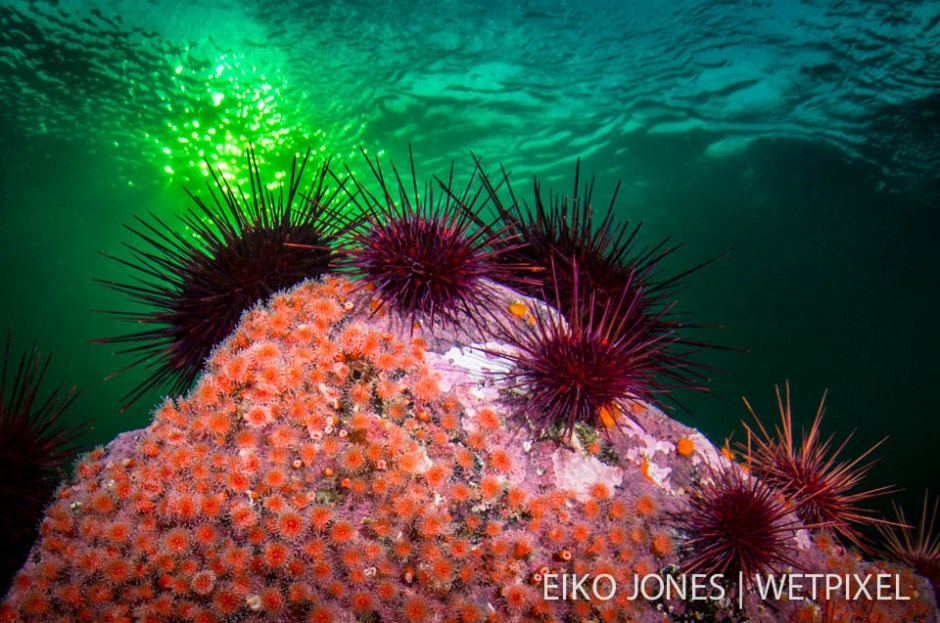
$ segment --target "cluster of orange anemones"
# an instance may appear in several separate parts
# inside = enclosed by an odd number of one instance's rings
[[[1,611],[0,621],[182,619],[210,622],[245,616],[274,620],[330,620],[347,611],[388,620],[482,621],[493,618],[611,617],[613,612],[655,615],[651,605],[625,600],[612,605],[538,600],[538,579],[549,572],[610,573],[624,583],[635,572],[657,570],[673,552],[671,538],[656,524],[657,503],[601,480],[586,487],[584,496],[555,488],[550,456],[559,446],[545,439],[527,454],[499,409],[466,406],[452,391],[445,391],[424,360],[425,346],[419,338],[398,338],[383,321],[356,312],[351,283],[339,278],[305,284],[246,314],[236,332],[215,351],[202,380],[186,398],[163,403],[129,455],[115,458],[100,449],[85,457],[46,515],[34,558],[20,573]]]

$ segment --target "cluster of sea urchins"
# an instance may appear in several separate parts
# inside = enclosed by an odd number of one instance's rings
[[[306,192],[301,191],[307,158],[294,162],[286,192],[268,192],[261,179],[259,159],[249,153],[250,195],[213,170],[209,203],[193,196],[196,205],[181,220],[199,236],[185,236],[155,217],[130,230],[145,244],[132,248],[134,260],[120,260],[138,273],[138,283],[107,283],[151,308],[144,312],[118,312],[125,318],[149,329],[98,341],[133,344],[125,350],[138,356],[129,366],[145,366],[151,374],[125,397],[129,404],[151,389],[168,385],[174,393],[189,388],[212,348],[234,329],[242,311],[276,291],[335,270],[357,277],[374,292],[377,308],[387,306],[417,326],[446,324],[485,331],[489,327],[518,348],[507,385],[525,386],[540,411],[519,407],[517,414],[540,432],[570,436],[575,425],[621,424],[624,403],[631,399],[658,400],[677,388],[705,389],[676,323],[671,321],[672,289],[677,278],[660,279],[653,269],[670,250],[661,245],[635,253],[636,228],[624,239],[626,225],[616,226],[612,209],[596,228],[588,191],[568,198],[545,205],[535,180],[535,212],[527,216],[514,197],[508,207],[477,161],[467,185],[456,186],[452,167],[448,179],[419,183],[412,158],[408,176],[366,157],[372,180],[333,173],[325,163]],[[509,330],[494,311],[493,284],[503,284],[529,294],[537,294],[567,315],[567,321],[541,320],[527,330]],[[488,221],[484,215],[488,206],[495,206],[495,215]]]
[[[894,492],[894,487],[881,487],[859,491],[859,486],[874,464],[868,458],[881,442],[852,459],[840,458],[851,436],[838,445],[833,445],[833,437],[822,437],[820,427],[824,413],[825,395],[808,430],[798,440],[794,431],[788,383],[784,393],[776,392],[781,422],[771,430],[759,420],[749,402],[744,401],[756,424],[746,424],[748,442],[737,444],[748,471],[735,464],[705,471],[698,487],[690,492],[689,507],[677,517],[678,527],[684,535],[685,571],[744,578],[745,585],[752,582],[755,575],[781,571],[786,567],[802,569],[796,553],[795,531],[800,528],[828,532],[866,551],[872,551],[859,530],[860,526],[875,526],[884,533],[889,544],[888,557],[910,564],[929,578],[932,569],[936,568],[940,546],[925,518],[919,536],[915,537],[899,512],[899,522],[891,522],[878,517],[863,505],[868,499]]]
[[[670,394],[672,388],[705,390],[702,368],[692,357],[698,350],[716,346],[689,337],[686,330],[702,328],[699,324],[680,321],[673,309],[681,280],[711,262],[712,258],[671,276],[662,275],[662,261],[681,247],[665,239],[654,245],[640,245],[641,224],[632,225],[629,220],[617,222],[615,211],[620,182],[615,186],[604,216],[597,223],[592,202],[594,179],[581,186],[580,164],[578,160],[571,195],[544,194],[538,179],[534,179],[532,205],[518,198],[505,171],[498,185],[483,175],[485,189],[507,232],[524,241],[524,245],[502,245],[500,256],[507,265],[535,269],[543,280],[538,283],[511,284],[517,289],[532,296],[542,296],[550,305],[558,302],[560,311],[568,311],[576,300],[580,315],[599,318],[619,307],[619,317],[612,319],[618,332],[631,333],[631,343],[643,343],[644,369],[655,371],[657,395]],[[499,191],[503,187],[510,201],[503,201]]]
[[[177,393],[191,385],[211,349],[235,328],[242,311],[274,292],[334,270],[356,277],[373,293],[375,310],[390,308],[419,331],[447,325],[463,330],[492,331],[515,348],[494,353],[512,364],[504,379],[506,399],[517,421],[535,432],[570,442],[578,425],[606,431],[630,424],[627,403],[635,399],[658,403],[678,388],[703,390],[701,367],[691,354],[707,345],[687,337],[673,312],[677,282],[704,263],[671,277],[661,276],[660,261],[676,249],[665,242],[639,248],[639,227],[614,221],[615,191],[603,219],[594,219],[591,182],[580,189],[580,165],[576,169],[573,195],[544,197],[536,178],[532,208],[518,200],[506,174],[494,184],[477,161],[467,185],[455,186],[453,168],[447,178],[419,183],[412,158],[407,175],[366,156],[372,179],[336,174],[324,163],[305,192],[300,191],[307,158],[294,162],[286,192],[270,193],[262,181],[258,158],[249,154],[250,195],[213,171],[209,203],[193,196],[196,205],[181,220],[198,234],[197,243],[155,218],[131,230],[146,244],[132,250],[137,261],[121,260],[143,276],[143,284],[108,284],[155,310],[122,315],[154,328],[100,341],[130,343],[136,364],[151,368],[151,375],[126,397],[131,403],[150,389],[168,384]],[[794,444],[787,403],[779,442],[759,424],[752,466],[762,481],[740,475],[735,466],[706,475],[690,497],[690,510],[679,523],[687,539],[687,569],[716,573],[757,573],[792,563],[792,509],[783,496],[794,498],[803,527],[828,527],[855,543],[861,543],[851,524],[875,522],[857,503],[886,490],[850,493],[869,468],[863,458],[838,463],[829,443],[818,438],[819,415],[801,447]],[[564,315],[532,315],[532,324],[504,322],[494,308],[494,282],[543,299]]]

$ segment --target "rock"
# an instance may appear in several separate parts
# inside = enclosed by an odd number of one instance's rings
[[[579,427],[569,445],[550,437],[536,438],[500,404],[499,373],[507,364],[494,353],[509,346],[483,330],[416,329],[371,308],[348,281],[307,282],[246,313],[236,332],[215,350],[200,381],[187,397],[164,402],[148,428],[127,433],[85,457],[46,513],[39,540],[0,609],[1,621],[454,621],[562,621],[823,620],[826,604],[759,600],[752,591],[741,595],[744,612],[714,600],[631,599],[635,577],[661,577],[680,563],[682,535],[674,528],[688,489],[710,469],[739,469],[698,432],[673,420],[652,405],[634,402],[629,415],[638,425],[600,432]],[[937,621],[931,589],[908,569],[864,562],[829,538],[799,530],[800,562],[818,573],[897,573],[909,601],[861,602],[833,600],[841,621],[870,607],[885,620]],[[602,577],[600,591],[618,585],[610,599],[556,599],[568,573]],[[504,289],[497,298],[506,307],[520,296]],[[554,313],[530,299],[532,313]]]

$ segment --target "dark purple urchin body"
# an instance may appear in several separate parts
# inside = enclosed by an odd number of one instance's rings
[[[650,332],[644,323],[656,321],[656,317],[648,318],[634,314],[643,293],[629,282],[622,287],[619,297],[608,301],[599,313],[592,294],[583,303],[580,296],[578,264],[574,260],[571,264],[573,296],[565,308],[557,288],[555,302],[566,314],[566,319],[554,314],[535,314],[531,324],[521,320],[503,327],[504,338],[514,348],[511,352],[493,351],[493,355],[506,359],[513,365],[505,375],[505,383],[512,412],[538,433],[558,431],[563,439],[570,439],[577,423],[582,423],[606,431],[630,418],[630,400],[656,401],[664,389],[656,380],[663,371],[664,359],[657,354],[671,344],[671,334]]]
[[[373,161],[365,156],[378,187],[375,194],[350,173],[355,191],[352,201],[358,206],[362,216],[352,232],[342,265],[353,271],[374,287],[379,302],[414,322],[459,324],[462,320],[477,323],[482,314],[493,314],[494,297],[486,279],[521,287],[533,281],[529,270],[523,265],[507,261],[501,256],[518,250],[521,245],[502,229],[493,229],[479,218],[479,192],[471,191],[478,171],[475,171],[463,192],[454,191],[452,166],[447,182],[440,182],[436,193],[434,184],[418,185],[413,156],[410,160],[411,185],[406,183],[395,166],[391,164],[393,179],[387,179],[377,158]]]
[[[595,220],[592,199],[594,180],[580,188],[580,160],[575,169],[574,189],[571,197],[551,194],[545,199],[538,178],[534,179],[534,204],[532,208],[519,201],[512,189],[505,171],[501,182],[495,186],[484,174],[484,185],[506,229],[526,244],[501,255],[502,261],[535,267],[544,278],[545,292],[556,293],[565,308],[577,294],[583,302],[592,294],[595,313],[601,315],[608,303],[616,303],[625,288],[633,290],[628,298],[637,298],[631,309],[631,318],[623,325],[629,330],[639,326],[652,338],[661,335],[671,335],[668,347],[658,348],[651,356],[658,359],[666,380],[675,387],[704,390],[703,367],[692,358],[695,352],[714,345],[688,338],[677,332],[703,326],[685,322],[674,313],[677,289],[683,278],[708,264],[709,260],[673,276],[661,275],[661,261],[679,248],[664,240],[655,245],[639,248],[640,224],[631,228],[629,220],[619,224],[614,221],[614,208],[620,186],[619,181],[613,193],[605,216],[598,224]],[[569,264],[575,260],[579,268],[576,283],[570,270],[554,272],[551,266]],[[540,284],[524,284],[518,288],[530,296],[541,296],[542,290]],[[499,197],[499,190],[504,184],[510,197],[508,206]]]
[[[803,527],[792,515],[779,494],[765,483],[744,473],[739,466],[734,464],[708,471],[699,486],[690,490],[687,505],[676,517],[677,527],[683,535],[681,571],[686,574],[697,573],[708,575],[722,574],[730,585],[737,585],[739,574],[743,574],[745,585],[753,584],[755,574],[766,574],[778,571],[787,566],[801,568],[795,558],[794,530]]]
[[[113,258],[137,271],[140,283],[103,283],[130,296],[132,301],[149,306],[149,311],[111,312],[119,317],[149,328],[129,334],[97,340],[101,343],[135,344],[119,353],[133,353],[137,358],[123,369],[143,365],[151,374],[123,398],[125,408],[150,389],[166,385],[172,393],[181,393],[191,385],[213,347],[233,331],[243,311],[274,292],[321,275],[335,267],[336,256],[333,244],[351,224],[342,211],[341,186],[331,190],[327,187],[328,163],[324,163],[311,182],[305,195],[300,190],[310,152],[301,160],[294,159],[286,191],[282,185],[276,194],[263,186],[257,158],[249,151],[250,196],[230,184],[213,169],[209,203],[189,193],[196,205],[180,219],[196,236],[182,233],[154,216],[152,224],[137,217],[139,228],[127,227],[145,243],[139,247],[131,246],[133,260]]]
[[[752,470],[755,474],[796,504],[797,515],[807,524],[827,523],[832,530],[850,542],[864,549],[865,544],[856,526],[890,523],[874,516],[872,511],[861,506],[866,500],[894,492],[895,487],[886,486],[860,491],[855,491],[875,463],[863,461],[883,443],[884,439],[853,459],[839,460],[839,456],[851,439],[851,434],[837,446],[833,446],[833,437],[823,438],[819,429],[825,412],[825,393],[822,398],[810,429],[804,432],[799,442],[794,435],[791,409],[789,383],[783,397],[778,386],[775,391],[781,420],[772,434],[759,419],[746,399],[745,403],[757,425],[753,430],[746,425],[753,450],[742,445],[741,450],[749,453]]]
[[[83,427],[66,425],[61,416],[78,395],[75,389],[64,391],[57,387],[44,396],[40,396],[40,387],[51,358],[43,355],[35,346],[23,354],[14,374],[7,375],[12,368],[10,354],[12,336],[8,333],[0,376],[0,493],[3,501],[0,505],[0,532],[3,536],[0,548],[0,593],[4,595],[15,572],[22,566],[37,535],[40,520],[75,451],[74,443],[83,431]]]

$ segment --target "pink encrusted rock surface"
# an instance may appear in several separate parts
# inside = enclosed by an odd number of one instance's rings
[[[508,364],[492,354],[508,347],[476,329],[414,328],[383,313],[371,314],[369,301],[342,279],[303,284],[246,313],[237,331],[214,352],[200,381],[186,398],[165,401],[146,430],[128,432],[83,459],[46,514],[38,541],[0,609],[0,621],[318,621],[322,622],[617,621],[938,621],[932,588],[908,569],[862,559],[824,535],[796,534],[797,557],[806,572],[849,574],[897,573],[907,601],[763,601],[751,592],[743,597],[744,610],[713,601],[631,599],[634,579],[678,566],[681,536],[674,527],[676,513],[683,513],[686,491],[712,468],[731,464],[705,437],[648,404],[633,402],[629,414],[636,424],[602,434],[579,428],[571,444],[533,437],[500,403],[499,372]],[[546,600],[539,579],[543,573],[611,575],[620,589],[611,600]],[[530,313],[554,313],[533,301],[496,287],[498,306],[524,300]],[[692,452],[679,454],[677,443],[691,440]],[[504,324],[527,321],[507,314]]]

